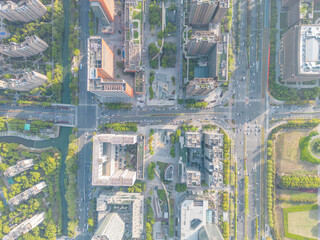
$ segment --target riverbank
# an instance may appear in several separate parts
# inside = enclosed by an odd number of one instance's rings
[[[59,126],[54,126],[52,127],[54,128],[45,130],[38,135],[25,134],[17,131],[13,131],[9,130],[4,132],[0,132],[0,136],[3,137],[18,137],[23,138],[28,140],[39,141],[47,140],[52,138],[56,138],[59,136],[60,128]]]

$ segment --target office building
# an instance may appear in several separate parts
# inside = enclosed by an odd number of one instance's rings
[[[314,2],[319,2],[319,0],[282,0],[282,10],[287,12],[286,16],[287,24],[288,27],[291,27],[295,25],[300,25],[312,23],[313,21],[314,13],[313,15],[314,7]]]
[[[133,90],[130,85],[123,80],[118,79],[114,79],[114,55],[112,51],[102,38],[97,36],[93,36],[88,39],[88,75],[87,90],[103,98],[120,97],[120,98],[125,97],[133,97]]]
[[[17,3],[16,3],[12,1],[8,1],[4,4],[5,3],[0,3],[0,17],[7,19],[9,21],[14,22],[18,21],[23,22],[31,22],[36,20],[43,16],[46,13],[47,9],[41,2],[40,0],[22,0]]]
[[[186,88],[186,95],[189,96],[206,96],[215,90],[218,86],[218,82],[212,78],[194,78],[193,80],[189,81],[189,82]]]
[[[127,159],[127,146],[137,146],[137,135],[126,135],[104,134],[100,134],[93,137],[93,149],[92,172],[92,185],[97,186],[132,186],[136,180],[137,174],[135,170],[129,169],[126,166],[126,161],[130,161],[130,159]],[[132,159],[136,159],[135,155]]]
[[[17,205],[24,201],[28,200],[31,197],[36,195],[42,191],[42,189],[43,189],[47,186],[45,182],[41,182],[32,187],[27,189],[21,193],[14,197],[10,199],[9,199],[8,203],[11,205]]]
[[[94,13],[94,14],[99,20],[104,25],[112,24],[114,21],[114,14],[115,8],[114,4],[115,0],[90,0],[90,6]]]
[[[191,25],[195,27],[203,27],[208,26],[212,19],[218,4],[216,0],[192,0],[191,3],[189,14],[189,18],[188,22],[190,26]]]
[[[88,80],[103,79],[113,79],[114,77],[114,55],[111,49],[110,48],[102,38],[98,36],[91,36],[88,40]]]
[[[210,187],[217,186],[222,184],[223,161],[223,134],[216,132],[212,133],[205,133],[204,136],[204,176],[206,184]]]
[[[131,235],[129,239],[140,239],[143,231],[144,220],[144,196],[139,193],[110,192],[101,193],[97,199],[97,204],[96,209],[98,213],[98,223],[103,221],[105,216],[111,213],[117,213],[125,224],[126,228],[125,233]]]
[[[47,80],[47,76],[44,75],[34,71],[30,72],[27,72],[23,74],[20,78],[16,79],[0,80],[0,88],[13,90],[16,91],[29,91],[44,84]]]
[[[6,45],[0,45],[0,53],[7,56],[12,57],[28,57],[36,55],[45,51],[48,47],[47,43],[42,40],[38,37],[34,35],[35,36],[27,37],[26,40],[19,44],[17,43],[11,42],[10,44]]]
[[[283,34],[281,48],[280,53],[280,64],[282,75],[282,80],[286,82],[300,82],[311,81],[320,78],[319,43],[320,25],[296,25],[288,30]]]
[[[5,177],[13,177],[19,174],[24,171],[25,171],[29,169],[34,165],[33,160],[34,159],[27,159],[25,160],[24,160],[17,162],[17,164],[6,169],[3,173]]]
[[[186,199],[181,204],[181,224],[180,228],[181,240],[188,240],[199,239],[199,231],[204,227],[206,227],[207,223],[208,200],[204,200]]]
[[[124,234],[125,225],[123,221],[117,213],[108,213],[103,219],[101,224],[98,227],[91,240],[107,240],[105,239],[114,240],[121,240]]]
[[[42,212],[42,213],[34,215],[32,218],[26,220],[20,224],[16,227],[11,230],[7,235],[2,238],[4,240],[15,240],[21,236],[22,235],[27,233],[31,230],[39,225],[45,218],[45,212]]]
[[[184,143],[186,148],[201,148],[201,141],[202,135],[200,133],[194,132],[185,132],[185,138]]]
[[[197,187],[201,186],[201,173],[198,168],[194,167],[186,167],[185,172],[186,170],[187,180],[187,186],[190,187]]]

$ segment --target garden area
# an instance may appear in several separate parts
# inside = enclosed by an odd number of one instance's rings
[[[320,179],[317,173],[316,165],[309,159],[303,159],[305,149],[310,150],[310,139],[318,134],[313,130],[320,124],[318,119],[307,120],[299,119],[288,122],[273,129],[268,137],[267,146],[267,199],[268,221],[274,238],[278,239],[284,236],[293,239],[316,239],[318,232],[315,222],[313,209],[308,208],[317,202],[317,190],[320,185]],[[299,213],[304,221],[298,220]],[[300,204],[304,204],[308,203],[306,209]]]
[[[34,165],[29,169],[13,177],[13,183],[6,185],[3,180],[0,182],[3,193],[3,197],[0,201],[0,210],[2,214],[0,218],[0,236],[1,238],[9,232],[13,227],[36,214],[45,211],[46,213],[46,219],[41,225],[35,228],[30,232],[23,235],[20,239],[56,239],[56,235],[61,234],[61,199],[59,183],[60,165],[61,156],[57,149],[52,148],[42,151],[32,150],[16,143],[0,143],[0,153],[2,161],[0,165],[0,171],[4,171],[9,167],[15,165],[18,161],[30,158],[34,160]],[[18,205],[14,208],[10,208],[6,202],[11,198],[40,182],[45,181],[47,185],[43,192]]]

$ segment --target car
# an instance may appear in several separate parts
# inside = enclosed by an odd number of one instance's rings
[[[82,68],[82,64],[79,65],[81,71]]]

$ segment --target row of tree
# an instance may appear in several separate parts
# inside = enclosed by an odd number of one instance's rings
[[[293,189],[317,189],[319,186],[320,188],[320,179],[319,177],[311,176],[303,176],[289,175],[285,175],[280,177],[279,182],[280,187],[284,188]]]

